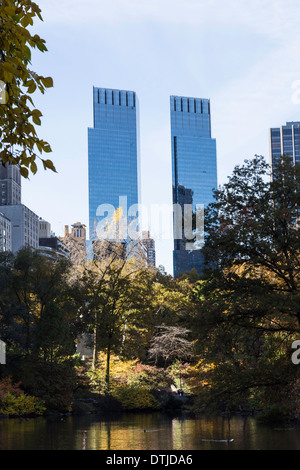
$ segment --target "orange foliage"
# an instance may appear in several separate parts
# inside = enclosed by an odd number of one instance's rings
[[[13,394],[11,395],[19,396],[24,393],[20,387],[21,383],[22,382],[15,383],[15,385],[12,381],[12,377],[10,376],[6,377],[0,381],[0,400],[3,400],[7,394],[8,393]]]

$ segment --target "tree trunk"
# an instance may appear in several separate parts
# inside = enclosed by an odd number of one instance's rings
[[[108,394],[110,393],[110,364],[111,348],[110,339],[109,342],[107,349],[106,364],[106,369],[105,380],[106,388],[105,393]]]
[[[300,326],[300,311],[298,311],[297,313],[297,317],[299,328]]]
[[[95,369],[97,361],[98,350],[97,345],[97,327],[95,327],[94,330],[93,348],[93,354],[92,367]]]

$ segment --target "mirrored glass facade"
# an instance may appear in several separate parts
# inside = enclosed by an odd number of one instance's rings
[[[97,209],[103,204],[110,204],[117,210],[120,205],[120,197],[123,203],[126,197],[127,207],[123,206],[123,214],[127,214],[127,208],[140,202],[140,179],[139,130],[139,107],[136,92],[93,87],[93,96],[94,127],[88,129],[88,155],[89,177],[89,219],[90,241],[95,237],[95,232],[98,221],[101,217],[97,213]]]
[[[213,189],[217,189],[217,171],[216,140],[211,137],[211,124],[210,101],[206,99],[170,96],[171,127],[172,171],[173,197],[173,204],[179,204],[183,211],[184,204],[192,204],[194,212],[197,204],[207,206],[213,199]],[[194,268],[201,274],[204,264],[204,260],[201,250],[188,250],[184,239],[176,239],[174,233],[174,248],[173,255],[174,277]]]
[[[293,158],[294,163],[300,163],[300,122],[287,122],[286,125],[276,128],[270,128],[270,146],[271,166],[283,155],[288,155]]]

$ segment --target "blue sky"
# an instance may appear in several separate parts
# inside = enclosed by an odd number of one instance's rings
[[[43,112],[42,125],[38,130],[40,137],[49,141],[53,150],[51,156],[59,173],[44,172],[41,167],[36,175],[23,182],[23,203],[51,223],[53,231],[58,235],[64,234],[64,226],[79,221],[88,224],[88,193],[87,128],[92,126],[92,86],[134,90],[139,97],[140,117],[142,203],[148,206],[152,203],[171,204],[171,158],[169,100],[171,94],[211,99],[212,135],[217,140],[218,182],[223,184],[236,165],[258,153],[269,159],[268,129],[291,121],[300,120],[300,63],[299,59],[300,29],[300,6],[298,0],[226,0],[76,0],[36,0],[42,10],[43,22],[37,21],[32,29],[47,41],[48,52],[33,54],[32,69],[41,74],[54,77],[54,88],[34,98],[36,107]],[[164,265],[168,272],[172,272],[172,245],[170,241],[157,240],[157,263]]]

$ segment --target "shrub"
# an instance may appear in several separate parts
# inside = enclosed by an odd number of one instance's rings
[[[168,370],[154,366],[144,365],[138,362],[136,366],[132,371],[130,375],[128,376],[127,381],[128,384],[143,387],[148,390],[159,388],[166,388],[170,387],[173,382],[173,379]]]
[[[44,403],[35,397],[27,395],[23,393],[19,395],[15,395],[8,391],[5,396],[1,400],[0,410],[0,414],[5,415],[15,415],[19,416],[30,415],[42,415],[45,410]]]
[[[122,360],[117,356],[112,353],[110,363],[110,388],[113,389],[116,387],[127,384],[128,382],[128,377],[131,376],[133,370],[136,364],[136,361]],[[101,393],[105,393],[106,383],[105,385],[106,363],[106,358],[104,353],[100,353],[98,357],[98,364],[96,369],[90,369],[87,375],[89,378],[91,387]]]
[[[293,411],[290,405],[284,404],[271,404],[266,408],[257,416],[257,420],[262,423],[273,424],[286,423],[290,422],[293,418]]]
[[[60,363],[48,363],[37,360],[28,361],[23,371],[22,383],[26,392],[39,398],[44,402],[47,409],[62,412],[67,412],[71,411],[74,397],[73,393],[76,387],[77,380],[76,373],[74,366],[73,359],[69,358]]]
[[[114,393],[116,397],[121,403],[123,408],[127,410],[148,409],[160,409],[161,405],[154,397],[145,387],[141,387],[136,385],[132,385],[130,386],[121,386],[116,388]]]

